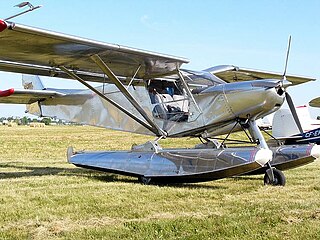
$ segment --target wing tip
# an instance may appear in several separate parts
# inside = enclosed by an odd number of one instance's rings
[[[13,94],[14,92],[14,88],[9,88],[11,89],[1,91],[0,89],[0,97],[7,97]]]
[[[1,32],[8,28],[8,27],[7,23],[3,20],[0,19],[0,32]]]

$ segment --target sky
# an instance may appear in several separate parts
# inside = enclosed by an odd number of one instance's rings
[[[106,42],[167,54],[188,58],[191,62],[181,67],[194,70],[202,70],[217,65],[229,64],[249,68],[279,72],[284,72],[285,58],[289,34],[292,38],[287,73],[315,77],[317,81],[289,88],[288,91],[292,96],[297,106],[306,104],[313,98],[319,96],[320,78],[320,24],[320,1],[316,0],[301,1],[297,0],[261,0],[257,1],[247,0],[227,0],[223,1],[205,0],[198,1],[188,0],[103,0],[80,1],[76,0],[33,0],[32,5],[43,5],[43,7],[27,14],[16,18],[11,21],[22,24]],[[0,89],[21,88],[21,74],[0,72]],[[78,82],[42,77],[45,87],[69,88],[82,87]],[[0,104],[0,116],[25,116],[23,105]],[[1,1],[0,20],[20,12],[18,8],[13,6],[21,2],[17,0]],[[312,117],[320,115],[320,110],[311,107]]]

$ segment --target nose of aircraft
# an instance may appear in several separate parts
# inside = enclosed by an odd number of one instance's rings
[[[230,106],[232,111],[236,117],[244,118],[253,117],[262,117],[275,111],[280,108],[284,101],[285,97],[285,92],[279,80],[257,80],[255,81],[251,81],[232,84],[228,84],[225,86],[224,93],[227,100]]]

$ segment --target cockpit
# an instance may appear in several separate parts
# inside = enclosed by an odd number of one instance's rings
[[[148,81],[148,90],[151,102],[153,106],[152,112],[154,117],[166,120],[178,122],[184,122],[188,121],[189,116],[190,112],[190,104],[191,100],[187,93],[187,92],[180,79],[176,76],[172,76],[168,78],[156,79],[152,79]],[[195,94],[200,90],[202,90],[205,88],[224,83],[223,81],[208,72],[198,72],[187,70],[183,70],[182,72],[186,83],[190,91]]]
[[[182,88],[175,83],[177,82],[163,81],[151,81],[148,88],[151,101],[153,105],[153,116],[161,119],[179,122],[183,122],[188,120],[189,110],[189,100],[187,96],[184,92]]]

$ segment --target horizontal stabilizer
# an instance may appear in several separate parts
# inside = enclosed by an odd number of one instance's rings
[[[297,140],[302,138],[302,136],[300,135],[296,135],[294,136],[282,137],[278,137],[275,139],[280,140]]]
[[[0,103],[22,104],[30,104],[39,101],[43,101],[50,98],[61,97],[65,95],[60,93],[59,92],[46,90],[33,90],[15,89],[11,88],[13,89],[3,90],[5,91],[0,91]]]

